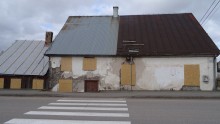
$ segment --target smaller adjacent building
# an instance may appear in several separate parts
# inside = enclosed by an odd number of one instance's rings
[[[48,83],[46,83],[46,82],[48,75],[49,61],[49,57],[45,56],[44,55],[45,52],[50,44],[52,40],[52,32],[47,32],[46,35],[46,41],[28,40],[18,40],[9,47],[0,57],[0,88],[21,89],[21,88],[30,89],[44,89],[48,88]]]

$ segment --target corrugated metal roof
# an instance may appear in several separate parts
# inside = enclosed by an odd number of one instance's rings
[[[195,18],[191,13],[187,13],[183,14],[172,14],[150,15],[146,15],[120,16],[119,30],[118,39],[117,51],[117,55],[121,55],[123,56],[131,54],[138,56],[165,56],[170,55],[168,56],[183,55],[212,55],[216,56],[219,55],[219,50],[211,39]],[[129,41],[136,41],[134,42],[127,42]]]
[[[18,41],[17,41],[3,53],[0,57],[0,75],[37,75],[42,76],[46,74],[49,67],[49,58],[46,56],[44,56],[45,51],[49,48],[44,46],[45,42],[43,41],[28,41],[20,40]]]
[[[118,18],[115,18],[111,16],[70,16],[67,20],[65,24],[53,42],[52,46],[50,47],[46,53],[46,55],[116,55],[117,46],[118,30],[118,26],[119,22]]]
[[[67,20],[61,31],[55,39],[52,45],[45,54],[51,56],[72,55],[102,55],[106,56],[110,55],[117,56],[126,56],[132,54],[135,56],[183,56],[187,55],[192,56],[196,55],[203,56],[215,56],[219,55],[219,50],[217,47],[196,19],[191,13],[185,13],[181,14],[171,14],[149,15],[134,15],[120,16],[119,18],[115,18],[110,16],[96,16],[70,16]],[[129,42],[134,41],[136,42]]]

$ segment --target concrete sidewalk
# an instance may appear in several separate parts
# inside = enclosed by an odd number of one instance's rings
[[[77,92],[69,93],[63,93],[47,91],[35,90],[16,90],[4,89],[0,89],[0,96],[13,96],[32,97],[64,97],[83,98],[160,98],[179,99],[220,99],[220,91],[103,91],[95,93],[75,93]]]

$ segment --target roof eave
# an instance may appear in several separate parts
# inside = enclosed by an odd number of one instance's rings
[[[84,56],[82,57],[125,57],[129,56],[138,57],[178,57],[176,56],[181,57],[216,57],[220,54],[218,53],[211,53],[213,54],[207,53],[203,53],[201,54],[141,54],[137,55],[133,54],[124,54],[110,55],[92,54],[94,55],[90,54],[45,54],[46,56],[51,57],[69,57],[71,56],[80,57]]]

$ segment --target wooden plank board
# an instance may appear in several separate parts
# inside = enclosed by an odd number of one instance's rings
[[[11,79],[11,83],[10,88],[13,89],[21,89],[21,79],[16,78],[18,79],[13,78],[15,79]]]
[[[72,92],[73,88],[72,81],[72,79],[59,79],[59,92]]]
[[[200,66],[197,64],[193,65],[184,65],[184,85],[187,86],[200,86]]]
[[[42,79],[33,79],[32,88],[33,89],[39,90],[43,89],[44,85],[44,80]]]
[[[0,89],[3,89],[4,87],[4,78],[0,78]]]
[[[96,70],[96,68],[97,64],[95,63],[97,63],[96,58],[84,58],[83,61],[83,70],[86,71],[92,71]]]
[[[124,85],[130,85],[134,86],[136,83],[136,68],[135,64],[129,65],[131,64],[122,64],[121,71],[121,84]],[[132,78],[131,80],[131,76],[132,74]],[[132,83],[131,81],[132,79]]]
[[[72,69],[72,57],[62,57],[61,60],[61,71],[70,71],[71,73]]]

